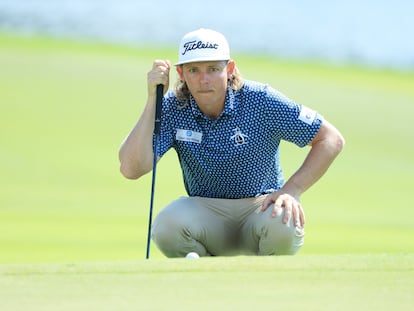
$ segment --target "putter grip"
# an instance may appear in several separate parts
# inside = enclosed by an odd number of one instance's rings
[[[154,131],[154,135],[158,135],[160,131],[161,122],[162,108],[163,88],[163,84],[158,84],[156,88],[156,105],[155,120]]]

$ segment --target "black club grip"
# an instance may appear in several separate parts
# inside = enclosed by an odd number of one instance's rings
[[[161,122],[162,108],[163,88],[163,84],[158,84],[156,88],[156,106],[155,117],[154,134],[157,135],[159,134],[160,130]]]

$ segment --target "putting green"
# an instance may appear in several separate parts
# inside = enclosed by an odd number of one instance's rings
[[[328,255],[284,257],[251,257],[144,260],[129,262],[17,265],[0,265],[0,304],[3,310],[69,310],[89,311],[100,310],[254,310],[258,309],[277,310],[329,310],[348,311],[369,310],[384,311],[395,310],[404,311],[412,310],[414,281],[414,255]]]
[[[126,180],[120,175],[117,154],[120,143],[136,121],[143,108],[146,94],[146,74],[155,58],[176,59],[175,50],[119,47],[89,43],[66,42],[42,38],[22,38],[0,35],[0,142],[0,182],[2,187],[0,198],[0,263],[66,262],[134,260],[144,258],[151,182],[150,174],[137,181]],[[269,83],[290,97],[319,111],[342,131],[347,141],[344,151],[321,181],[301,197],[307,213],[306,242],[298,256],[314,254],[414,253],[414,210],[411,205],[410,195],[414,173],[414,156],[412,118],[414,114],[414,73],[381,70],[313,63],[297,63],[235,53],[234,57],[244,77]],[[169,201],[185,194],[175,153],[170,152],[158,166],[154,215]],[[284,144],[281,156],[287,177],[302,163],[307,150]],[[153,247],[152,258],[159,259],[164,257]]]

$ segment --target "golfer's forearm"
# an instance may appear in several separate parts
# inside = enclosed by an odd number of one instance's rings
[[[323,176],[342,149],[344,144],[344,140],[340,133],[335,128],[334,131],[330,131],[327,135],[313,143],[310,151],[301,167],[288,180],[283,188],[288,192],[290,192],[297,196],[299,196],[313,185]]]
[[[119,159],[121,164],[120,169],[121,173],[127,178],[134,179],[138,178],[147,173],[152,169],[153,153],[152,143],[154,124],[154,114],[155,114],[153,105],[147,105],[143,113],[138,122],[122,144],[119,153]]]

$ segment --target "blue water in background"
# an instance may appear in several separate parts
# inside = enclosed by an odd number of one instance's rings
[[[320,60],[335,63],[346,63],[363,64],[369,66],[413,70],[414,66],[414,1],[402,0],[387,1],[379,0],[358,0],[336,1],[316,0],[268,1],[264,0],[246,1],[223,1],[219,0],[199,1],[160,0],[154,1],[106,0],[0,0],[0,32],[12,32],[27,35],[39,34],[53,36],[118,43],[137,46],[156,45],[177,48],[180,38],[187,32],[201,27],[217,29],[227,37],[233,52],[243,52],[272,55],[279,58]]]

